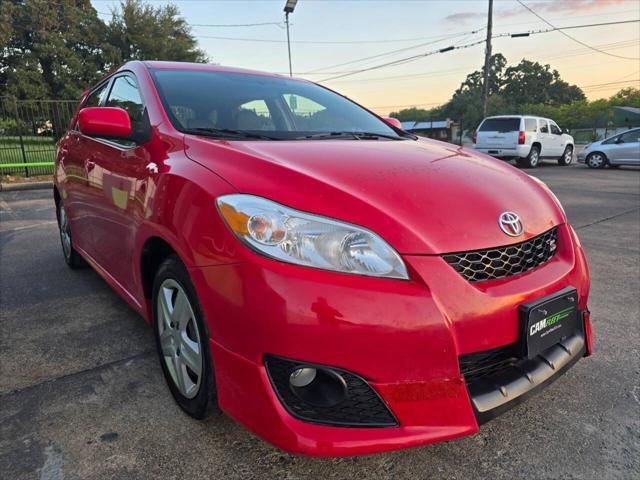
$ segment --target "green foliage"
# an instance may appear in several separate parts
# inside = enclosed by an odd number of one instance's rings
[[[613,106],[633,106],[640,107],[640,88],[627,88],[622,90],[608,100],[602,99],[589,102],[580,88],[563,81],[557,71],[546,65],[524,59],[518,65],[506,67],[507,60],[500,53],[492,56],[490,67],[490,95],[488,103],[488,115],[511,114],[530,114],[553,118],[563,127],[572,128],[604,126],[613,122]],[[419,109],[415,107],[394,112],[389,115],[403,121],[451,118],[463,122],[463,129],[475,129],[482,119],[483,92],[482,87],[482,71],[478,70],[469,74],[447,103],[430,110]]]
[[[1,0],[0,5],[0,96],[11,95],[19,99],[76,99],[86,87],[94,84],[108,72],[123,62],[132,59],[152,59],[206,62],[205,54],[197,48],[197,42],[174,5],[152,8],[138,0],[126,0],[121,3],[119,11],[114,11],[108,24],[101,20],[89,0]]]
[[[176,6],[171,4],[155,8],[138,0],[127,0],[120,3],[120,12],[112,12],[112,19],[108,27],[108,41],[118,50],[118,63],[134,59],[147,60],[167,60],[197,62],[206,62],[207,58],[204,52],[197,48],[197,41],[190,33],[190,28],[185,20],[179,16],[179,12]]]
[[[412,108],[404,109],[398,112],[391,112],[390,116],[398,119],[401,121],[426,121],[430,119],[431,111],[432,110],[428,110],[415,107],[410,107]]]

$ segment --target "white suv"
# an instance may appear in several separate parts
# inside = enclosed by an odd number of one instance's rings
[[[526,168],[535,168],[542,159],[556,159],[560,165],[568,165],[573,161],[574,143],[573,137],[567,134],[552,120],[540,117],[530,116],[509,115],[488,117],[483,120],[474,135],[473,142],[474,149],[501,159],[509,160],[515,158],[519,166]]]

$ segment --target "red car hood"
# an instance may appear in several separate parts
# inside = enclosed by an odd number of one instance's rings
[[[241,192],[261,196],[294,208],[339,219],[366,227],[377,233],[403,254],[436,254],[480,249],[517,243],[539,234],[564,221],[562,213],[546,190],[527,175],[501,161],[445,143],[430,140],[382,141],[325,140],[309,141],[222,141],[190,136],[185,136],[185,150],[188,156],[219,175]],[[516,212],[524,222],[526,232],[518,237],[509,237],[499,228],[498,217],[504,211]]]

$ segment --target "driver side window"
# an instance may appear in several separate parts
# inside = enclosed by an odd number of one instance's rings
[[[620,138],[619,143],[635,143],[640,142],[640,130],[635,130],[637,131],[633,131],[622,134],[619,138]]]
[[[113,140],[113,142],[129,147],[142,142],[146,136],[147,126],[147,122],[145,122],[145,107],[135,79],[129,74],[120,76],[115,79],[107,100],[105,106],[122,108],[129,114],[132,130],[131,139]]]
[[[553,122],[549,122],[551,131],[552,134],[559,135],[562,133],[561,129],[554,123]]]

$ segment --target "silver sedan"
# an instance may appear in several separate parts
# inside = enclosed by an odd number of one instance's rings
[[[610,137],[606,139],[588,144],[578,154],[578,161],[582,163],[586,163],[589,168],[602,168],[608,165],[614,167],[621,165],[640,165],[640,128],[636,128]]]

